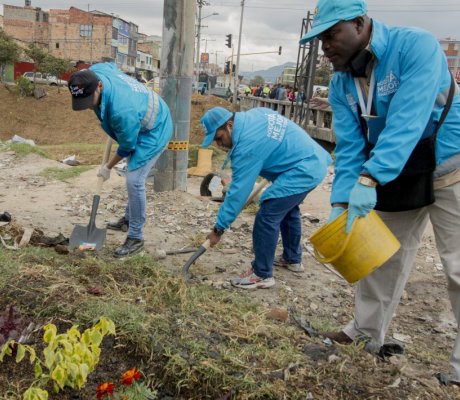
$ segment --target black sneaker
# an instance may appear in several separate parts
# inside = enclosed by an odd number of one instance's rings
[[[129,221],[123,216],[118,220],[113,222],[109,222],[107,225],[107,229],[116,230],[120,231],[127,232],[129,227]]]
[[[144,241],[140,239],[135,239],[127,237],[127,238],[124,244],[117,248],[114,252],[114,257],[118,258],[128,256],[136,253],[142,250],[144,246]]]

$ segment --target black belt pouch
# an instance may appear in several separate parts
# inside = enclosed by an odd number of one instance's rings
[[[384,185],[377,185],[377,203],[375,209],[381,211],[394,212],[411,210],[423,207],[431,204],[435,202],[433,180],[433,172],[436,166],[435,153],[435,144],[436,140],[435,135],[429,137],[418,142],[401,173],[396,179]],[[367,146],[371,151],[371,144]]]

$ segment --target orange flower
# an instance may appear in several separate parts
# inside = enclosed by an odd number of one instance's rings
[[[110,382],[106,382],[104,383],[99,385],[96,390],[96,395],[97,399],[100,399],[107,395],[107,397],[112,394],[113,394],[115,386],[114,383]]]
[[[133,368],[128,370],[124,373],[123,374],[121,378],[121,381],[123,385],[130,385],[134,382],[132,381],[138,380],[141,378],[141,374],[140,372],[137,368]]]

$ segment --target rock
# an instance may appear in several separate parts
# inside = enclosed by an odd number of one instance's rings
[[[154,256],[154,258],[158,260],[167,258],[166,257],[166,251],[161,249],[155,249]]]
[[[54,246],[54,250],[59,254],[69,254],[69,250],[68,246],[60,244],[58,244]]]
[[[317,304],[313,303],[310,304],[310,309],[314,311],[318,310],[318,308],[319,308]]]
[[[412,339],[410,335],[401,334],[397,333],[394,333],[393,336],[394,339],[400,342],[407,343],[409,344],[412,343]]]
[[[289,313],[287,309],[278,307],[274,307],[267,311],[266,316],[270,319],[277,320],[282,322],[286,322],[287,321],[289,317]]]

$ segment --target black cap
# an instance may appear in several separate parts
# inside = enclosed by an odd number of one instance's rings
[[[68,87],[70,92],[72,96],[72,109],[76,111],[84,110],[92,106],[95,92],[98,86],[99,80],[98,76],[92,71],[88,69],[84,69],[74,73],[70,78],[68,83]]]

